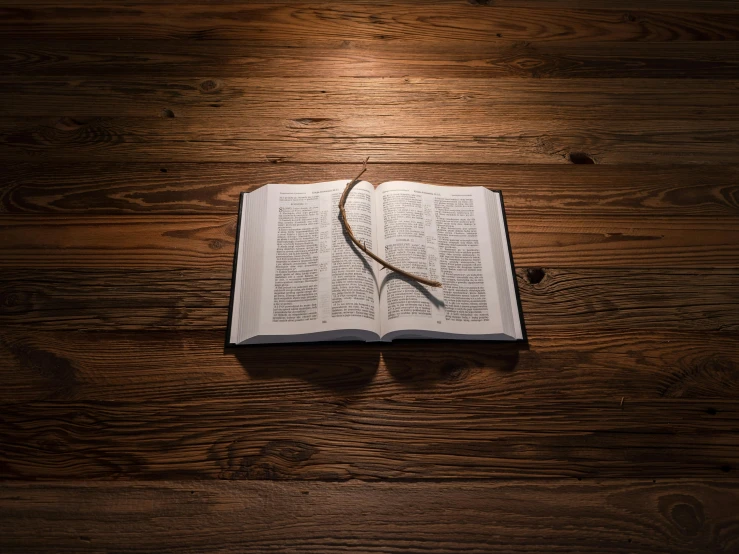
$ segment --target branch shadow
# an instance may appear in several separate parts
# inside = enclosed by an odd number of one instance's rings
[[[444,301],[432,294],[427,285],[425,285],[407,277],[394,272],[392,272],[385,276],[382,280],[379,291],[380,295],[386,286],[391,282],[395,280],[407,283],[418,291],[430,302],[437,308],[442,308],[445,306]]]

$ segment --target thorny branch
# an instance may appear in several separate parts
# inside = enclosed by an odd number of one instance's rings
[[[355,236],[348,221],[345,209],[345,203],[349,193],[352,188],[367,169],[367,163],[369,156],[363,161],[363,168],[357,176],[346,185],[339,202],[339,207],[342,224],[350,239],[359,249],[367,255],[381,264],[384,269],[388,269],[423,284],[433,287],[443,287],[440,282],[424,278],[405,271],[391,264],[368,250],[364,244],[359,242]]]

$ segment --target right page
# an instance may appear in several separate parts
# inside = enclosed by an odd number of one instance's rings
[[[429,287],[387,270],[381,272],[380,304],[383,339],[435,337],[499,340],[515,338],[516,333],[511,324],[510,299],[503,283],[497,282],[490,231],[489,196],[494,194],[481,187],[447,187],[400,181],[385,182],[376,189],[379,251],[387,261],[411,273],[441,281],[442,288]],[[507,254],[499,263],[507,261]]]

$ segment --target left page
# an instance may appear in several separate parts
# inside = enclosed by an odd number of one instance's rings
[[[376,263],[359,252],[345,235],[339,217],[338,203],[347,181],[342,181],[297,185],[278,184],[268,185],[265,227],[261,300],[258,312],[258,338],[250,342],[292,342],[326,340],[378,340],[380,328],[379,315],[379,299]],[[370,183],[361,182],[354,186],[346,204],[347,214],[356,236],[371,249],[376,242],[374,230],[374,189]]]

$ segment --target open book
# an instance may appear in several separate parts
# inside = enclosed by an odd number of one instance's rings
[[[383,268],[349,241],[339,217],[338,203],[348,180],[299,185],[271,184],[241,195],[227,340],[228,345],[344,340],[389,341],[398,338],[431,338],[481,340],[523,340],[525,336],[501,193],[481,187],[449,187],[399,181],[387,182],[375,188],[364,180],[353,186],[345,204],[348,220],[358,240],[378,256],[408,272],[442,282],[441,288],[427,286]]]

